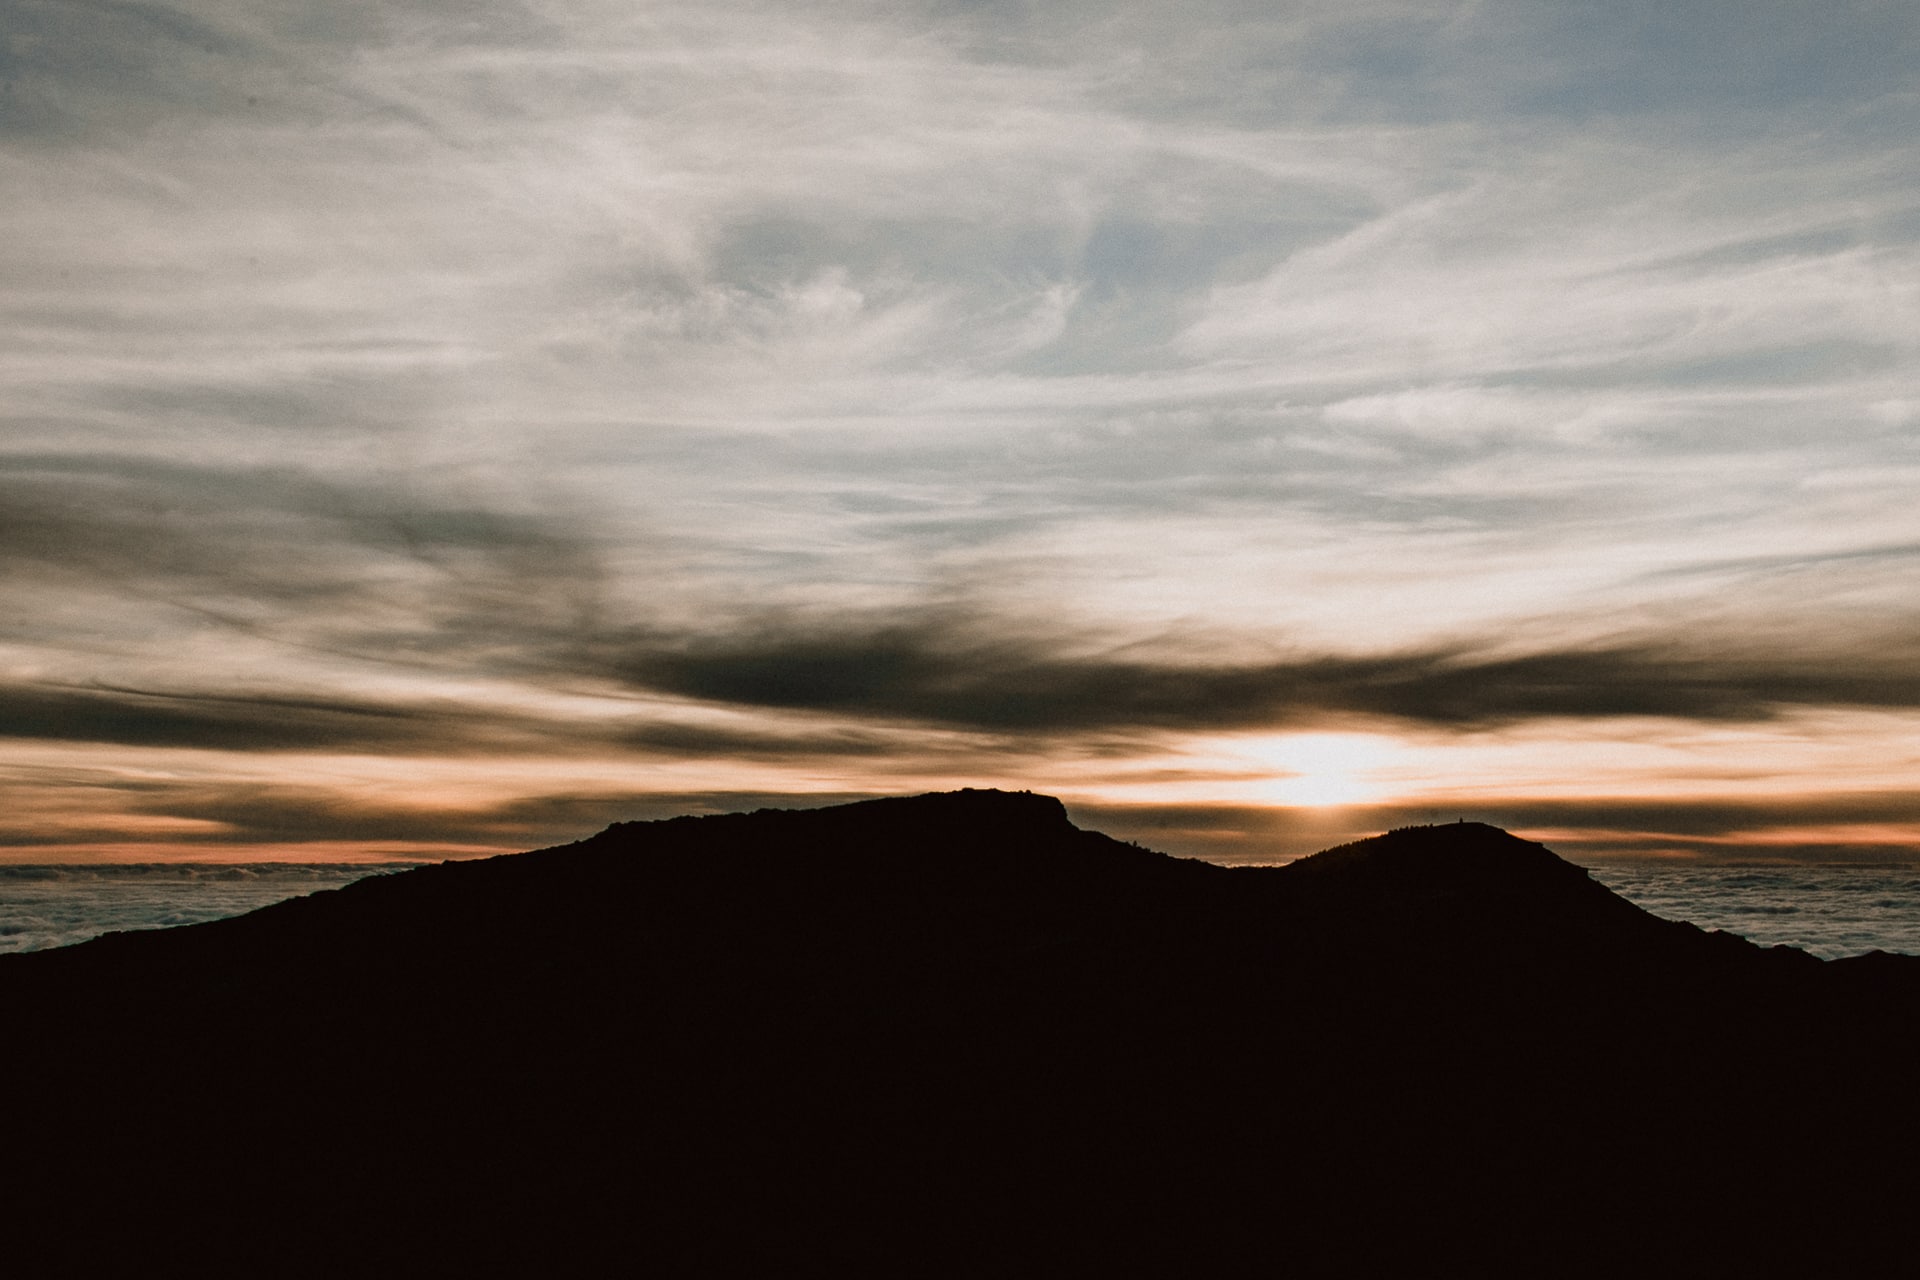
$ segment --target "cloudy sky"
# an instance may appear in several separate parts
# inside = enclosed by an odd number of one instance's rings
[[[575,839],[612,820],[984,784],[1059,793],[1080,821],[1166,850],[1235,860],[1285,857],[1391,824],[1470,816],[1582,853],[1880,859],[1920,854],[1920,6],[1897,0],[1311,0],[1307,3],[621,0],[0,0],[0,859],[450,857]]]

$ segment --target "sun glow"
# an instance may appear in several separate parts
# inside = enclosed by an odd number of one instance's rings
[[[1372,802],[1387,798],[1388,784],[1381,775],[1394,761],[1397,745],[1389,738],[1372,734],[1316,733],[1253,738],[1236,743],[1236,753],[1249,758],[1275,775],[1255,785],[1254,792],[1260,801],[1287,806],[1332,807]]]

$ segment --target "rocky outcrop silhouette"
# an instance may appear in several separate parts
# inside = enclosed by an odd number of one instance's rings
[[[1073,827],[1059,801],[1031,794],[968,791],[827,808],[623,824],[566,847],[384,876],[224,921],[0,959],[7,1121],[4,1185],[14,1247],[73,1240],[77,1272],[180,1259],[211,1271],[601,1270],[612,1265],[664,1274],[932,1274],[1528,1271],[1861,1268],[1906,1242],[1916,1124],[1909,1086],[1920,1006],[1920,959],[1878,955],[1833,963],[1648,916],[1540,846],[1478,823],[1405,829],[1276,868],[1227,868],[1167,857]]]

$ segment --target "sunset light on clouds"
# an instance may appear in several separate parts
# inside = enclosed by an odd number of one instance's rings
[[[1034,4],[176,3],[0,2],[0,860],[462,857],[577,839],[612,821],[982,785],[1057,793],[1080,822],[1175,854],[1276,861],[1389,826],[1467,816],[1550,842],[1568,855],[1900,860],[1920,853],[1920,7],[1880,3]]]

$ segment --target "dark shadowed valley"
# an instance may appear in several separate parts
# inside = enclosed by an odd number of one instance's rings
[[[1920,959],[1877,954],[1831,962],[1648,916],[1540,846],[1477,823],[1404,829],[1278,868],[1230,868],[1170,858],[1073,827],[1057,800],[971,790],[823,809],[621,824],[573,846],[383,876],[223,921],[0,959],[8,1119],[3,1178],[15,1246],[64,1239],[73,1273],[156,1265],[259,1273],[500,1269],[718,1274],[944,1274],[1516,1271],[1814,1269],[1841,1275],[1906,1244],[1920,1125],[1911,1102]]]

